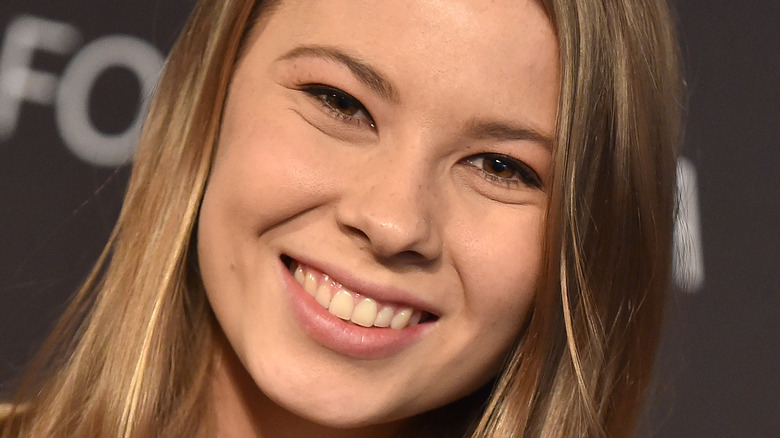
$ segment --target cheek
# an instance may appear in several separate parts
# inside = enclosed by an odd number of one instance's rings
[[[302,129],[300,117],[289,111],[285,111],[272,101],[259,101],[252,105],[247,104],[239,92],[239,97],[230,100],[226,109],[215,158],[201,206],[197,231],[199,264],[203,281],[213,306],[230,308],[228,312],[240,313],[242,302],[251,299],[241,294],[257,283],[257,267],[263,263],[258,249],[274,236],[276,226],[326,202],[332,192],[333,179],[327,171],[333,164],[328,162],[327,148],[317,142],[310,130]],[[251,119],[263,120],[262,127]]]
[[[294,215],[305,206],[307,168],[296,159],[299,154],[296,146],[303,142],[292,133],[275,129],[273,124],[266,124],[262,130],[244,123],[230,114],[242,112],[235,110],[226,114],[214,164],[211,171],[200,210],[197,233],[198,245],[198,257],[202,278],[212,304],[216,306],[228,306],[243,299],[237,295],[240,291],[251,290],[260,261],[257,249],[264,231]]]
[[[470,218],[451,227],[450,240],[453,262],[457,268],[463,291],[462,307],[453,313],[456,328],[448,332],[448,336],[463,342],[454,342],[460,350],[452,353],[451,374],[456,380],[446,380],[449,384],[462,390],[457,395],[462,396],[484,384],[498,373],[530,313],[536,292],[541,263],[541,249],[543,218],[543,206],[525,206],[520,215],[517,210],[499,208],[498,214],[483,214],[478,219],[476,214],[464,213],[463,218]],[[473,378],[464,387],[463,371],[467,369]],[[442,339],[443,346],[448,343]]]
[[[466,244],[462,252],[469,266],[462,269],[462,275],[471,317],[479,321],[485,338],[483,342],[507,348],[521,327],[527,316],[535,295],[541,266],[541,251],[543,222],[543,210],[541,206],[528,206],[521,214],[509,215],[497,215],[484,221],[478,226],[472,226],[471,230],[483,230],[464,240]]]
[[[255,120],[264,120],[262,126],[248,122],[243,116],[231,117],[227,114],[217,151],[217,155],[206,191],[201,216],[214,212],[225,222],[237,227],[251,228],[258,235],[268,228],[290,217],[300,210],[312,207],[314,202],[321,202],[331,190],[334,181],[325,170],[332,167],[325,146],[319,145],[309,130],[301,129],[300,117],[290,112],[275,111],[274,114],[252,113]],[[240,115],[246,112],[239,109],[232,112]]]

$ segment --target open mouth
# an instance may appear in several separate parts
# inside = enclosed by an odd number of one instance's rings
[[[345,321],[364,327],[390,328],[396,330],[400,330],[436,319],[436,316],[428,312],[411,307],[392,303],[386,303],[364,294],[349,290],[326,274],[286,256],[282,256],[282,260],[292,275],[296,282],[324,308],[333,315]]]

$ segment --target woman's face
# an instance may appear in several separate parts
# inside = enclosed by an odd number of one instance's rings
[[[198,255],[203,281],[217,320],[238,362],[268,402],[316,423],[337,427],[367,426],[409,417],[467,395],[494,376],[528,315],[540,270],[541,242],[551,165],[550,137],[554,127],[558,90],[557,48],[553,28],[539,3],[529,0],[369,0],[289,1],[260,23],[231,82],[216,157],[201,209],[198,232]]]

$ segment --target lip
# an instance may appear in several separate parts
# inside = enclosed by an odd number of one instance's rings
[[[374,327],[368,328],[347,322],[331,314],[323,307],[297,283],[284,263],[280,258],[279,263],[280,274],[286,287],[288,303],[294,317],[307,335],[321,345],[340,354],[358,359],[382,359],[398,353],[416,341],[433,327],[435,321],[422,323],[400,330]],[[416,299],[407,299],[408,294],[398,291],[369,287],[360,290],[360,285],[366,286],[365,282],[358,281],[352,276],[334,272],[326,268],[322,270],[340,281],[346,281],[345,287],[375,298],[381,300],[394,303],[404,303],[417,309],[427,311],[428,306]],[[307,261],[296,259],[305,264],[310,265]]]
[[[304,265],[313,267],[319,271],[325,273],[331,278],[337,281],[347,289],[377,300],[387,304],[395,305],[398,307],[409,307],[429,313],[434,316],[438,317],[441,312],[430,304],[421,299],[417,296],[402,289],[391,287],[387,287],[376,285],[356,276],[350,272],[324,262],[309,260],[309,259],[290,256],[286,256]]]

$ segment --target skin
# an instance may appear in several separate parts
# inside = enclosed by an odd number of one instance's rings
[[[220,351],[213,384],[219,436],[393,436],[408,418],[466,396],[495,375],[530,311],[541,264],[541,243],[551,162],[548,140],[554,127],[558,89],[557,49],[553,28],[537,1],[436,0],[370,1],[285,1],[274,14],[260,22],[231,83],[215,160],[202,206],[197,237],[200,268],[207,294],[220,328]],[[326,347],[310,337],[294,318],[279,267],[281,255],[329,265],[371,284],[402,290],[430,306],[438,316],[415,341],[394,354],[376,359],[357,359]],[[334,48],[378,72],[393,90],[382,93],[364,83],[342,62],[296,49],[312,46]],[[484,152],[512,157],[538,176],[539,187],[522,172],[501,173],[484,163]],[[310,84],[324,84],[347,92],[358,101],[334,101],[310,89]]]

